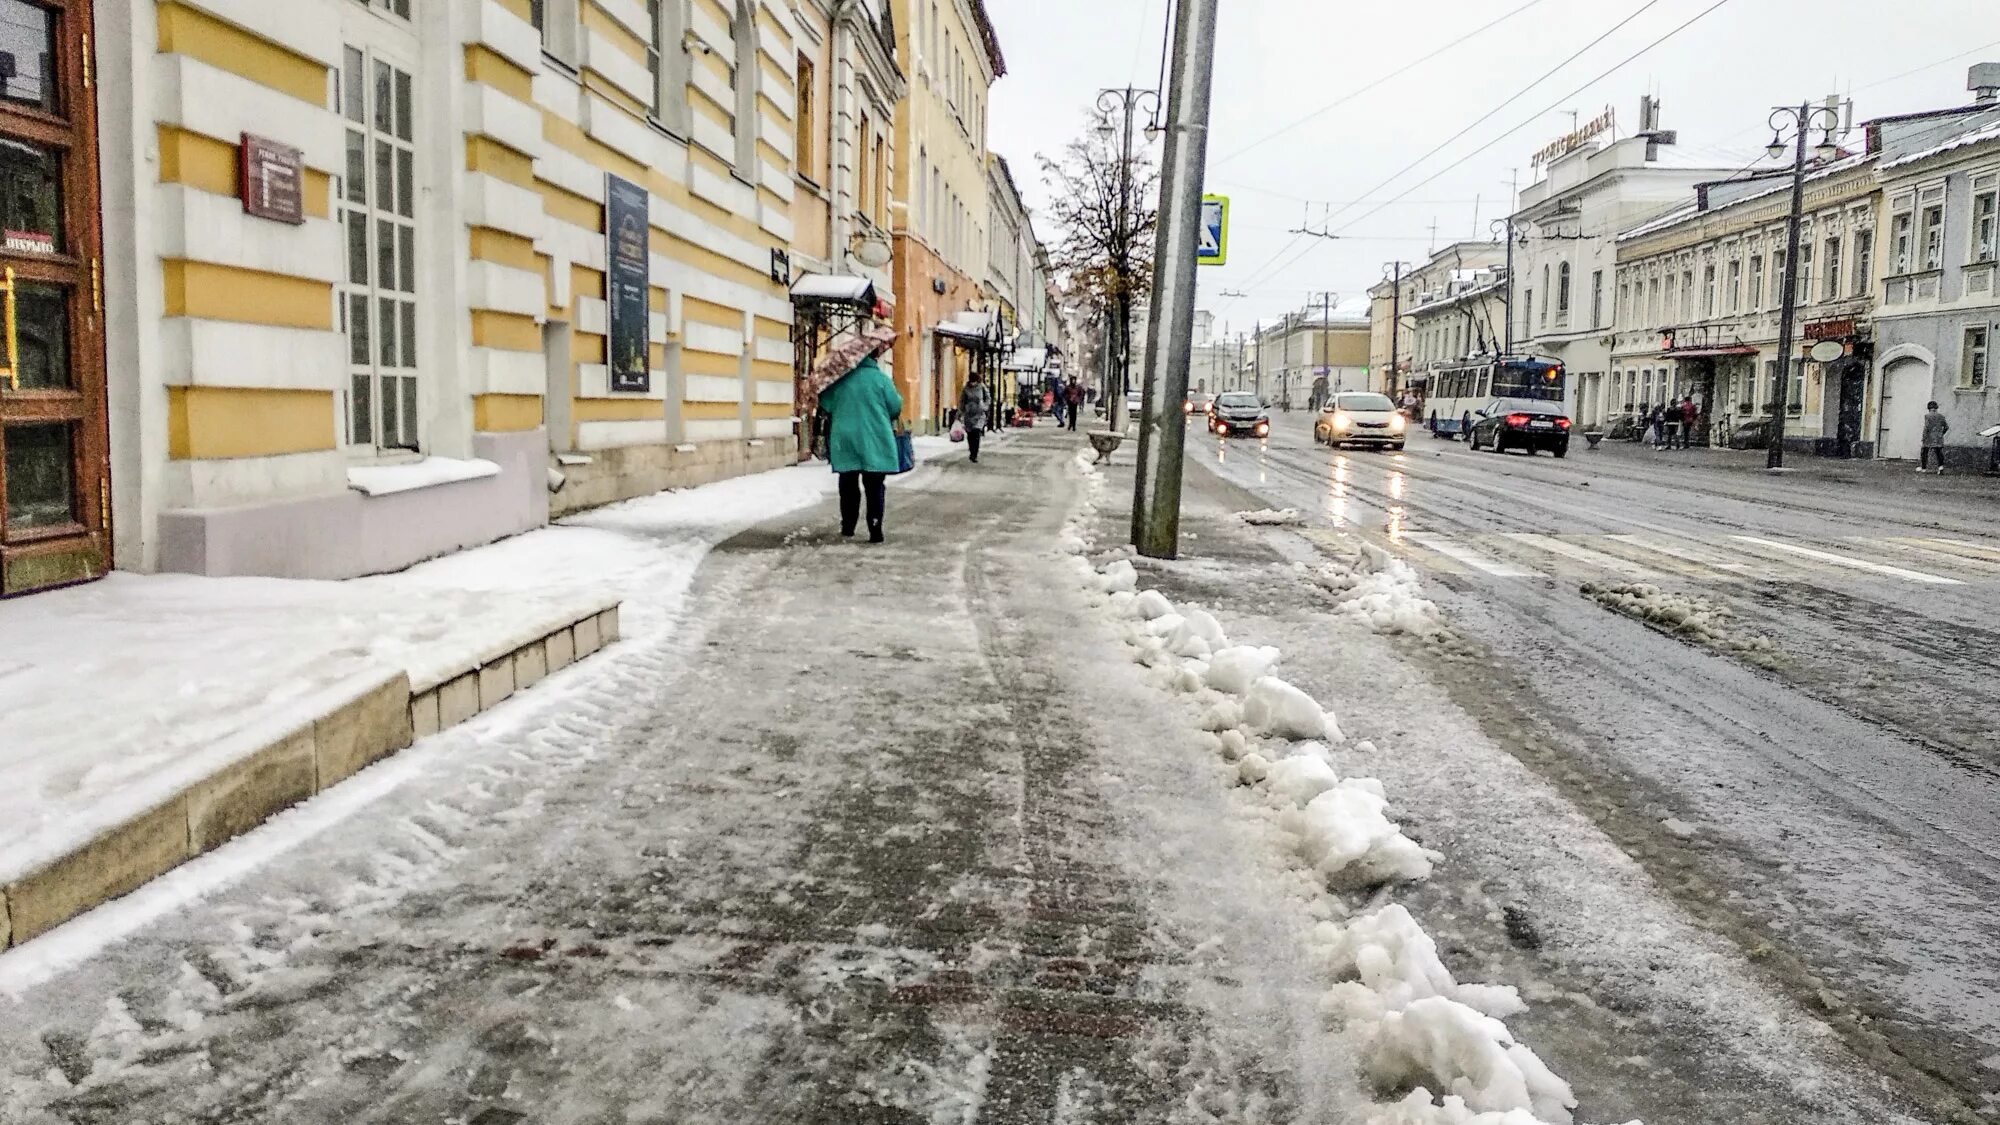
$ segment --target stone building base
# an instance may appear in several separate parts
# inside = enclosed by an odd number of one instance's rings
[[[788,466],[797,462],[797,442],[793,436],[712,441],[685,445],[643,445],[591,451],[587,463],[560,463],[554,466],[564,479],[562,487],[550,498],[550,515],[555,517],[669,489],[684,488]]]

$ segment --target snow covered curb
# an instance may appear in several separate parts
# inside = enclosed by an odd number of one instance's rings
[[[1327,746],[1345,743],[1335,716],[1276,673],[1281,655],[1276,648],[1232,644],[1213,615],[1195,606],[1177,606],[1157,590],[1142,589],[1128,548],[1107,552],[1102,566],[1091,562],[1091,520],[1104,481],[1085,452],[1074,462],[1083,490],[1082,504],[1059,533],[1058,546],[1133,652],[1163,688],[1191,697],[1190,713],[1251,795],[1245,815],[1272,816],[1292,839],[1295,862],[1330,892],[1372,892],[1370,903],[1380,903],[1395,884],[1424,880],[1444,857],[1410,839],[1390,816],[1391,806],[1379,780],[1337,775]],[[1306,939],[1331,981],[1322,1009],[1344,1023],[1377,1090],[1404,1095],[1369,1118],[1368,1125],[1572,1125],[1576,1100],[1570,1087],[1509,1032],[1504,1020],[1527,1009],[1513,987],[1459,983],[1442,961],[1435,944],[1402,905],[1391,902],[1359,915],[1335,898],[1330,912],[1345,922],[1321,922]],[[1427,635],[1443,628],[1406,564],[1364,544],[1359,556],[1313,577],[1342,595],[1339,605],[1380,631]],[[1361,742],[1355,750],[1374,754],[1375,746]]]

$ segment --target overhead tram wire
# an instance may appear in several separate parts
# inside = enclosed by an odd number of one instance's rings
[[[1554,66],[1544,70],[1524,87],[1457,132],[1388,177],[1381,183],[1361,193],[1359,198],[1371,197],[1485,123],[1528,94],[1555,74],[1659,4],[1663,0],[1646,0],[1638,8]],[[1329,217],[1329,222],[1347,209],[1343,208]]]
[[[1231,160],[1299,128],[1343,105],[1432,60],[1477,36],[1536,6],[1546,0],[1528,0],[1526,2],[1483,25],[1413,61],[1397,68],[1284,126],[1217,159],[1214,163],[1219,164]]]
[[[1561,107],[1574,97],[1660,46],[1730,2],[1730,0],[1716,0],[1712,4],[1618,63],[1562,96],[1549,106],[1459,158],[1460,163],[1482,153]],[[1380,204],[1347,223],[1339,230],[1344,231],[1374,215],[1398,199],[1435,181],[1452,169],[1446,168],[1405,189],[1403,193]]]

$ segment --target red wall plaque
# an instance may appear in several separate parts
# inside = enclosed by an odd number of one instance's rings
[[[244,211],[252,216],[301,226],[305,222],[303,191],[303,163],[302,150],[244,132],[241,137],[239,189]]]

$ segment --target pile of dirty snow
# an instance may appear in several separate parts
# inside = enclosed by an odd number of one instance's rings
[[[1268,526],[1289,527],[1300,526],[1305,523],[1304,514],[1297,509],[1287,508],[1283,509],[1265,509],[1240,512],[1236,515],[1246,523],[1255,526]]]
[[[1588,582],[1579,587],[1581,593],[1609,609],[1687,641],[1743,657],[1753,663],[1767,667],[1776,663],[1779,654],[1770,638],[1739,627],[1729,607],[1698,596],[1669,591],[1650,584],[1634,583],[1611,585]]]
[[[1379,1107],[1366,1125],[1572,1125],[1576,1096],[1503,1022],[1527,1009],[1512,986],[1459,983],[1440,957],[1436,944],[1403,905],[1382,900],[1397,885],[1426,880],[1444,857],[1406,836],[1378,779],[1339,776],[1328,747],[1345,742],[1335,716],[1281,675],[1282,653],[1275,647],[1231,643],[1214,615],[1195,605],[1177,605],[1159,591],[1143,588],[1127,547],[1091,562],[1088,528],[1103,482],[1094,465],[1078,457],[1085,499],[1058,536],[1058,546],[1097,605],[1161,688],[1186,697],[1189,721],[1212,735],[1212,743],[1250,797],[1240,808],[1279,827],[1290,842],[1293,862],[1329,893],[1366,894],[1376,908],[1343,921],[1322,921],[1306,939],[1330,981],[1322,1008],[1345,1024],[1377,1089],[1402,1098]],[[1356,554],[1316,576],[1341,596],[1341,605],[1379,631],[1428,635],[1442,628],[1408,565],[1364,543]],[[1298,523],[1296,511],[1238,513],[1250,524]],[[1330,899],[1326,915],[1343,918],[1353,910],[1343,899]]]

